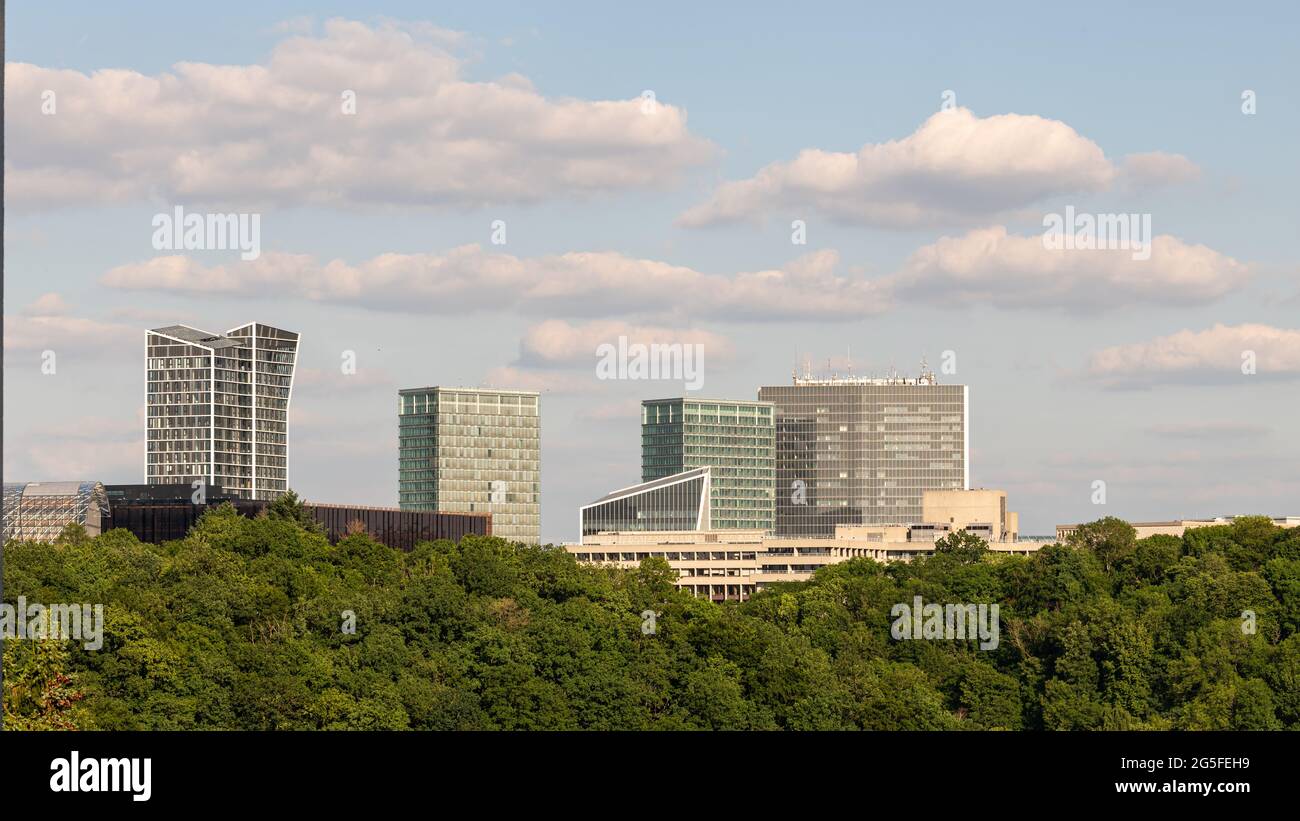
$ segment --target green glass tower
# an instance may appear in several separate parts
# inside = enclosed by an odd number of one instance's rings
[[[768,402],[676,398],[642,401],[642,481],[647,482],[701,467],[711,468],[710,520],[712,529],[757,529],[772,531],[775,525],[775,439],[774,406]]]
[[[528,543],[540,542],[540,436],[539,393],[528,391],[449,387],[427,387],[399,390],[399,505],[402,510],[492,513],[492,535]]]

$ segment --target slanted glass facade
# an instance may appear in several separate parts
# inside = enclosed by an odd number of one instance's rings
[[[399,505],[402,510],[492,513],[492,535],[536,545],[540,540],[540,398],[538,392],[466,388],[428,387],[399,390]]]
[[[776,483],[776,536],[831,537],[836,524],[905,524],[922,521],[922,492],[967,488],[967,387],[935,384],[931,374],[915,379],[795,379],[794,385],[760,388],[759,397],[775,405],[777,436]]]
[[[583,537],[605,532],[650,531],[687,531],[710,529],[709,468],[688,471],[661,479],[613,492],[582,508],[580,512],[580,530]]]
[[[710,513],[713,529],[743,529],[772,531],[775,519],[775,440],[774,409],[770,403],[760,402],[679,399],[647,400],[642,403],[642,481],[647,482],[696,468],[710,468]]]

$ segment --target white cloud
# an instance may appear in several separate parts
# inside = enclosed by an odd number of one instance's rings
[[[1197,180],[1201,175],[1201,169],[1184,155],[1157,151],[1148,153],[1132,154],[1125,157],[1124,171],[1129,185],[1135,187],[1151,187],[1180,184]]]
[[[53,292],[42,294],[34,303],[22,310],[23,314],[29,316],[57,316],[67,313],[68,307],[60,294]]]
[[[1144,387],[1164,383],[1249,384],[1254,380],[1300,378],[1300,330],[1283,329],[1261,324],[1246,324],[1231,326],[1216,324],[1212,328],[1197,332],[1186,330],[1146,342],[1109,347],[1092,355],[1088,370],[1090,376],[1111,387]],[[1253,354],[1255,373],[1249,374],[1242,372],[1247,353]]]
[[[1159,235],[1152,239],[1150,260],[1134,259],[1132,250],[1052,250],[1045,247],[1041,235],[1026,236],[1010,235],[1003,225],[974,230],[958,237],[945,237],[914,252],[895,275],[888,278],[889,289],[898,297],[938,303],[961,304],[984,303],[1007,308],[1050,307],[1081,311],[1100,310],[1138,303],[1158,305],[1190,305],[1210,303],[1241,286],[1248,277],[1248,266],[1202,245],[1188,245],[1171,236]]]
[[[723,183],[706,203],[691,208],[679,218],[679,225],[693,227],[760,218],[775,211],[800,216],[809,211],[846,223],[904,227],[943,224],[971,224],[1056,194],[1106,190],[1119,173],[1099,147],[1063,122],[1035,116],[1008,114],[980,118],[965,108],[934,113],[918,130],[903,139],[866,145],[854,154],[805,149],[792,162],[767,164],[751,179]]]
[[[323,264],[306,255],[265,252],[256,260],[208,267],[187,256],[164,256],[113,268],[102,277],[103,284],[122,289],[267,298],[281,295],[388,311],[458,314],[475,311],[513,310],[557,316],[618,316],[634,314],[713,317],[734,320],[812,319],[827,321],[852,320],[885,309],[886,297],[875,282],[835,273],[840,259],[835,251],[819,251],[797,258],[782,268],[727,276],[703,273],[686,267],[609,252],[577,252],[523,259],[467,244],[442,254],[384,254],[355,265],[337,259]]]
[[[661,102],[650,115],[643,112],[640,98],[595,101],[544,97],[518,75],[487,83],[466,80],[457,34],[425,24],[364,23],[335,19],[325,22],[321,36],[293,35],[279,41],[264,64],[231,66],[184,61],[157,75],[107,68],[90,74],[23,63],[6,63],[6,204],[19,209],[160,197],[173,201],[261,206],[268,203],[323,204],[475,205],[522,202],[632,188],[659,187],[713,156],[713,144],[689,132],[684,110]],[[42,93],[55,91],[57,114],[42,114]],[[343,92],[355,92],[356,114],[343,113]],[[302,21],[290,21],[284,31],[302,29]]]
[[[706,356],[711,360],[728,359],[734,356],[734,348],[726,337],[701,329],[685,329],[640,325],[611,320],[595,321],[580,325],[573,324],[560,320],[548,320],[528,329],[520,344],[519,365],[536,368],[576,365],[595,367],[598,347],[605,344],[617,346],[620,337],[626,337],[629,345],[674,344],[703,345]]]
[[[4,324],[4,344],[6,355],[12,353],[50,350],[61,356],[91,357],[118,354],[132,347],[143,351],[143,329],[81,317],[67,315],[68,307],[58,293],[47,293],[16,315],[6,316]]]

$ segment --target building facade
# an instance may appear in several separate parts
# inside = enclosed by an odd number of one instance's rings
[[[621,532],[703,530],[711,530],[711,477],[709,468],[699,468],[615,491],[581,508],[579,530],[581,538],[608,531]]]
[[[1166,535],[1182,537],[1188,529],[1226,525],[1231,525],[1236,516],[1225,516],[1209,518],[1148,522],[1130,522],[1136,533],[1136,538],[1141,539],[1156,535]],[[1273,516],[1269,517],[1275,526],[1286,529],[1300,527],[1300,516]],[[1056,525],[1057,539],[1062,542],[1066,541],[1082,526],[1079,524]]]
[[[210,485],[219,485],[239,498],[272,500],[288,490],[288,415],[300,335],[259,323],[248,323],[219,335],[180,325],[146,331],[146,427],[145,484],[191,483],[201,480]]]
[[[935,553],[934,534],[930,528],[913,529],[907,526],[839,526],[831,538],[782,538],[755,530],[601,533],[584,538],[582,543],[564,545],[579,561],[610,565],[626,569],[635,568],[645,558],[662,557],[678,573],[677,586],[701,597],[718,601],[747,599],[757,592],[776,583],[807,581],[822,567],[858,558],[883,562],[908,561]],[[990,550],[998,555],[1030,555],[1051,541],[1007,541],[987,543]]]
[[[711,527],[716,530],[734,529],[771,531],[775,524],[776,431],[772,404],[763,402],[678,398],[643,401],[642,406],[642,482],[650,482],[699,468],[708,468],[710,475],[710,506]]]
[[[109,509],[104,530],[119,528],[128,530],[142,542],[160,543],[184,538],[202,515],[210,508],[229,503],[241,515],[251,518],[259,515],[271,502],[235,497],[219,486],[206,487],[201,497],[187,484],[168,485],[110,485],[105,488]],[[445,539],[456,541],[467,535],[492,535],[491,514],[403,511],[396,508],[312,503],[306,502],[303,509],[319,525],[330,542],[334,544],[351,533],[364,532],[383,545],[410,552],[421,542]]]
[[[759,398],[774,405],[776,432],[776,535],[805,537],[833,535],[837,525],[910,523],[923,520],[922,495],[926,490],[963,490],[969,488],[969,414],[968,387],[960,385],[938,385],[933,373],[924,370],[919,378],[795,377],[791,385],[759,388]]]
[[[400,509],[492,514],[492,534],[511,540],[535,544],[540,541],[540,394],[532,391],[443,387],[425,387],[399,390],[399,444],[398,487]]]

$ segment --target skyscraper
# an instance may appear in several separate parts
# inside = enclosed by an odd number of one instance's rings
[[[539,393],[530,391],[444,387],[426,387],[399,390],[399,505],[401,509],[452,512],[491,512],[493,535],[526,543],[540,542],[540,436]]]
[[[780,536],[833,536],[835,524],[904,524],[921,521],[923,491],[969,488],[968,389],[965,385],[938,385],[933,373],[924,370],[919,378],[829,378],[795,377],[792,385],[760,388],[758,397],[776,406],[776,533]]]
[[[765,402],[677,398],[642,401],[642,482],[649,482],[696,468],[710,468],[710,526],[714,529],[753,529],[769,531],[774,527],[775,430],[772,404]]]
[[[146,429],[145,484],[191,483],[200,478],[242,498],[272,500],[287,490],[287,419],[300,335],[259,323],[249,323],[218,335],[179,324],[146,331]]]

